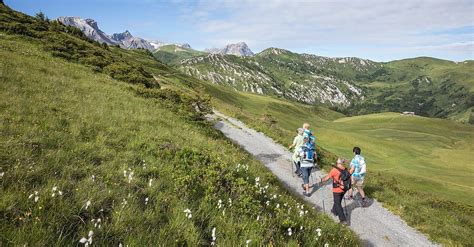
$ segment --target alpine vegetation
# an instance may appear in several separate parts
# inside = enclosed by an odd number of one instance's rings
[[[156,61],[144,51],[125,50],[88,41],[76,28],[62,26],[59,22],[26,16],[0,4],[0,102],[2,106],[0,130],[1,189],[0,208],[2,212],[1,243],[7,245],[82,245],[140,246],[165,245],[193,246],[214,244],[218,246],[301,245],[359,245],[358,238],[347,228],[336,224],[328,217],[310,209],[302,218],[298,209],[304,203],[288,192],[274,176],[251,157],[212,128],[204,116],[211,111],[207,101],[192,92],[173,88],[170,83],[176,81],[176,85],[185,84],[188,77]],[[148,61],[154,65],[144,68],[136,64],[136,60]],[[322,229],[322,236],[315,234],[317,228]],[[290,237],[287,233],[288,228],[293,229]]]

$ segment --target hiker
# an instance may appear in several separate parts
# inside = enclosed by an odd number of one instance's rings
[[[312,131],[309,129],[310,127],[309,123],[304,123],[303,126],[303,135],[304,137],[308,137],[309,139],[308,146],[312,149],[308,150],[311,152],[307,154],[314,159],[315,162],[316,160],[315,145],[315,141],[316,139]]]
[[[345,160],[340,157],[337,161],[335,166],[331,170],[328,175],[321,180],[322,184],[330,179],[334,180],[333,181],[333,190],[332,188],[333,193],[334,203],[331,212],[339,218],[341,224],[348,225],[341,203],[345,193],[350,187],[350,175],[344,165]]]
[[[358,190],[362,198],[362,206],[365,207],[367,206],[367,203],[365,195],[363,188],[364,179],[366,171],[366,163],[364,157],[360,155],[362,150],[358,147],[354,147],[353,150],[354,157],[351,161],[350,166],[350,170],[352,183],[352,187],[356,187]],[[351,188],[348,193],[349,197],[349,199],[353,199],[353,189]]]
[[[299,154],[300,165],[302,173],[303,185],[302,184],[303,190],[303,195],[307,196],[308,198],[311,194],[310,189],[309,178],[311,174],[312,169],[314,166],[314,160],[312,156],[310,156],[311,151],[312,153],[312,148],[310,142],[310,138],[306,136],[305,136],[303,140],[304,140],[304,144],[300,147],[298,152]]]
[[[301,176],[302,172],[301,173],[300,163],[299,152],[298,152],[300,148],[304,143],[303,136],[304,129],[302,128],[298,128],[297,130],[297,134],[294,139],[292,144],[289,147],[289,149],[294,148],[294,151],[292,156],[293,164],[294,164],[296,168],[295,173],[296,174],[299,176]]]

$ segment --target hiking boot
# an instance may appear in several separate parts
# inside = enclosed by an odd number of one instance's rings
[[[302,194],[307,197],[309,197],[308,193],[305,191],[304,190]]]
[[[368,206],[366,198],[363,198],[362,201],[362,207],[367,207]]]
[[[349,225],[347,221],[340,221],[340,224],[343,225],[348,226]]]
[[[331,209],[331,213],[336,216],[337,216],[336,211],[333,209]]]

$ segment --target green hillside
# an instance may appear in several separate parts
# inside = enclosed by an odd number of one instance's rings
[[[357,239],[350,231],[335,224],[325,216],[309,211],[307,217],[299,217],[296,206],[304,204],[290,195],[267,170],[212,128],[203,119],[211,106],[246,123],[286,145],[292,140],[295,130],[303,121],[311,123],[318,139],[321,167],[328,169],[337,156],[351,157],[350,149],[359,144],[369,164],[369,173],[366,190],[369,196],[375,198],[416,228],[443,244],[468,246],[473,242],[474,206],[471,162],[468,158],[472,152],[473,127],[446,120],[417,117],[401,117],[394,112],[348,118],[323,106],[301,104],[279,98],[235,91],[232,85],[217,85],[191,77],[156,61],[150,53],[142,50],[129,51],[88,41],[77,31],[40,18],[32,18],[0,6],[0,73],[1,139],[0,152],[2,193],[0,207],[3,216],[0,236],[2,244],[23,245],[26,239],[37,245],[75,245],[93,229],[94,244],[167,245],[209,245],[212,240],[211,231],[216,226],[217,244],[225,246],[243,245],[249,239],[252,245],[283,245],[296,246],[300,243],[317,246],[326,244],[345,246],[358,245]],[[345,70],[357,70],[362,60],[346,59],[346,66],[331,72],[353,76]],[[360,78],[361,87],[386,87],[390,81],[373,81]],[[313,231],[295,231],[288,237],[288,228],[297,229],[323,229],[323,236],[316,239]],[[262,184],[270,183],[266,194],[254,189],[257,176]],[[218,199],[223,200],[223,208],[218,208]],[[184,209],[191,209],[191,218],[185,213]],[[270,200],[269,195],[282,195]],[[340,62],[327,60],[333,65]],[[100,218],[101,229],[96,224]]]
[[[161,47],[152,54],[159,60],[165,63],[170,64],[178,64],[181,60],[199,56],[207,55],[208,53],[195,50],[188,48],[178,47],[180,46],[174,45],[166,45]]]
[[[413,111],[422,116],[445,118],[467,123],[473,123],[474,115],[472,111],[474,104],[474,64],[469,61],[459,63],[443,60],[425,57],[401,60],[384,63],[379,63],[364,59],[350,57],[342,58],[332,58],[306,54],[300,54],[277,48],[269,48],[252,57],[238,57],[230,55],[212,55],[196,58],[187,57],[179,63],[174,61],[180,70],[189,75],[218,84],[230,86],[240,91],[276,96],[300,102],[311,104],[321,103],[349,115],[357,115],[391,111],[399,112],[406,111]]]
[[[408,59],[385,63],[383,68],[368,76],[365,80],[360,83],[369,89],[366,100],[360,102],[349,108],[348,112],[360,114],[389,111],[413,111],[420,115],[427,116],[452,119],[468,123],[473,123],[474,119],[474,115],[471,110],[474,105],[474,67],[472,63],[466,62],[456,63],[449,61],[431,58],[421,57],[420,58]]]
[[[34,19],[0,5],[0,160],[1,187],[0,208],[2,216],[0,245],[28,245],[51,246],[80,245],[80,241],[101,245],[146,246],[155,245],[178,246],[200,246],[214,243],[224,246],[255,245],[274,245],[297,246],[303,243],[313,246],[332,245],[358,245],[358,238],[347,228],[336,224],[328,217],[316,212],[288,193],[271,173],[235,145],[228,141],[205,120],[203,115],[209,111],[209,105],[195,94],[175,90],[188,82],[170,84],[187,76],[174,76],[172,70],[157,62],[143,50],[128,51],[105,47],[82,39],[71,31],[41,18]],[[78,50],[66,50],[60,54],[50,48],[50,39],[58,36],[69,48],[82,47]],[[104,65],[113,61],[128,69],[120,74],[106,65],[102,67],[91,65],[89,61],[100,56]],[[301,208],[308,209],[304,218],[299,215]],[[141,76],[153,75],[150,80],[141,81]],[[314,234],[317,228],[321,228],[321,237]],[[142,66],[136,67],[139,60],[143,62]],[[214,228],[216,238],[211,237]]]
[[[369,175],[367,179],[366,193],[381,202],[393,212],[401,216],[408,224],[425,233],[429,234],[432,239],[447,245],[468,245],[473,242],[474,206],[474,193],[472,156],[474,144],[474,127],[448,120],[419,117],[402,116],[398,113],[386,113],[344,118],[341,114],[322,107],[316,107],[248,93],[236,92],[232,88],[218,87],[210,85],[205,88],[213,97],[213,105],[226,114],[237,118],[256,129],[263,132],[284,145],[289,145],[295,134],[295,130],[304,122],[309,122],[316,135],[319,153],[323,155],[320,162],[324,169],[329,169],[328,162],[333,162],[336,156],[352,158],[352,147],[356,145],[361,147],[368,163]]]

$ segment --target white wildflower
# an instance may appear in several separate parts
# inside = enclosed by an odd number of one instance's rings
[[[300,210],[299,212],[299,216],[302,217],[304,215],[304,211]]]
[[[35,196],[34,201],[37,202],[38,202],[39,198],[39,196]]]
[[[292,234],[292,229],[290,228],[288,228],[288,236],[291,236]]]
[[[53,193],[54,192],[57,190],[57,186],[54,186],[52,189]]]
[[[4,176],[5,172],[1,172],[0,174],[0,178],[2,178]]]
[[[82,237],[84,238],[82,238],[78,241],[86,246],[90,246],[88,245],[92,244],[93,231],[91,231],[93,230],[89,231],[88,236],[88,238]]]
[[[216,229],[215,226],[212,230],[212,240],[211,245],[215,245],[216,235]]]
[[[300,230],[303,230],[303,226],[300,226]]]
[[[145,204],[146,206],[149,200],[149,198],[147,196],[145,199]]]
[[[125,170],[123,171],[124,177],[127,177],[127,171]]]
[[[229,205],[230,208],[232,206],[232,202],[231,198],[228,199]]]
[[[85,205],[85,206],[86,211],[91,204],[91,202],[92,201],[88,200]]]
[[[58,193],[61,197],[63,194],[63,192],[62,191],[58,191]]]
[[[266,204],[268,207],[270,203],[271,202],[267,200],[265,204]]]
[[[277,210],[280,206],[280,205],[279,202],[276,206]]]
[[[321,230],[322,229],[318,228],[316,230],[318,237],[322,236],[321,235]]]
[[[253,240],[246,240],[246,247],[248,247],[248,246],[251,242]]]
[[[222,206],[222,201],[220,198],[218,201],[218,208],[219,210]]]
[[[258,214],[256,221],[259,221],[260,217]]]
[[[189,219],[193,218],[192,217],[192,213],[190,209],[186,209],[183,211],[185,214],[185,216]]]
[[[153,179],[150,179],[148,184],[150,188],[152,185],[152,183]]]
[[[128,183],[131,183],[131,181],[133,178],[134,172],[133,171],[129,173],[128,178]]]
[[[329,244],[327,243],[325,243],[324,247],[329,247]]]
[[[91,177],[92,181],[95,181],[95,175],[92,175]]]

